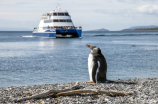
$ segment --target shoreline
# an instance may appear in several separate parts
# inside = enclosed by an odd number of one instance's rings
[[[128,92],[132,92],[133,94],[134,95],[126,96],[117,96],[115,97],[107,96],[100,94],[85,94],[69,96],[62,96],[58,98],[47,97],[45,98],[39,99],[35,99],[27,100],[20,103],[28,103],[32,104],[41,103],[45,104],[58,103],[150,103],[157,104],[158,102],[158,78],[135,78],[133,79],[122,79],[114,80],[114,82],[110,83],[98,83],[100,84],[93,83],[79,82],[79,85],[83,87],[83,89],[95,89],[109,91],[115,91]],[[52,89],[57,90],[66,89],[70,88],[75,85],[76,82],[72,82],[70,83],[50,84],[35,85],[23,86],[22,86],[0,87],[0,94],[1,92],[0,98],[0,102],[1,104],[10,103],[14,104],[14,100],[17,99],[42,93],[43,92],[48,91]]]

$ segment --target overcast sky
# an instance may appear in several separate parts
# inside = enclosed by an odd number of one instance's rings
[[[61,8],[68,11],[71,16],[72,20],[76,27],[77,26],[82,26],[84,31],[85,30],[89,30],[103,28],[108,29],[114,31],[123,29],[128,28],[134,26],[143,26],[154,25],[158,25],[158,0],[0,0],[0,28],[6,27],[7,28],[27,28],[31,30],[35,27],[37,27],[39,23],[40,19],[40,16],[44,13],[46,13],[52,11],[56,8],[56,7],[59,2]]]

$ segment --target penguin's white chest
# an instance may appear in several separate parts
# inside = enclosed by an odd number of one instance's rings
[[[90,80],[92,80],[92,70],[94,63],[93,59],[93,55],[91,54],[89,54],[88,61],[88,68]]]

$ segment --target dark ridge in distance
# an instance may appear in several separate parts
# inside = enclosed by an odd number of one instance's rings
[[[120,35],[112,34],[113,35],[109,34],[105,35],[107,34],[102,34],[98,35],[100,34],[96,35],[86,35],[86,34],[83,36],[97,36],[95,37],[104,36],[136,36],[149,35],[158,35],[158,34],[122,34]]]

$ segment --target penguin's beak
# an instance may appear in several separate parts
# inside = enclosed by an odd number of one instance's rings
[[[86,46],[89,48],[91,49],[89,50],[93,50],[93,47],[87,44]]]
[[[86,46],[90,48],[91,46],[87,44]]]

